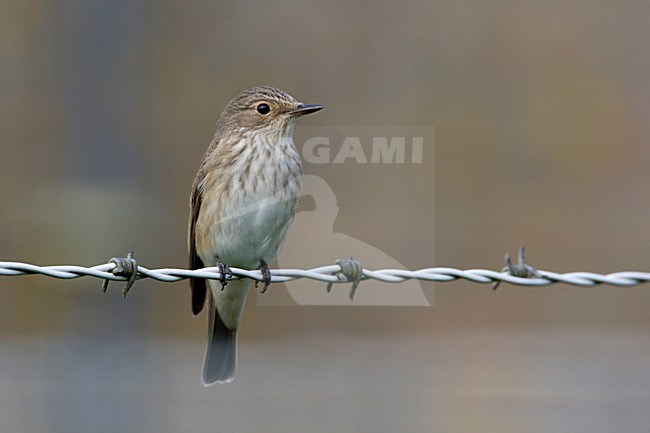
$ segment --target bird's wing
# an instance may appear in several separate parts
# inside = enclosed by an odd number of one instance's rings
[[[198,254],[196,248],[195,229],[200,211],[202,199],[202,181],[204,178],[203,170],[201,168],[194,181],[190,202],[189,241],[189,267],[191,270],[204,268],[205,266]],[[192,310],[194,315],[198,315],[203,308],[205,302],[207,289],[205,279],[197,278],[190,278],[190,284],[192,295]]]

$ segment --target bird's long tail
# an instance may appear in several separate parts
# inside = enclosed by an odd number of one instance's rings
[[[208,339],[203,371],[203,384],[207,386],[216,383],[227,383],[233,381],[236,372],[237,356],[237,327],[248,288],[251,280],[244,279],[242,280],[233,280],[228,283],[224,291],[215,290],[208,294]],[[224,323],[229,321],[223,319],[217,309],[217,302],[223,307],[225,299],[232,300],[231,306],[234,310],[235,324],[231,328]],[[229,320],[232,325],[233,319],[232,314]],[[215,294],[218,300],[213,299]]]

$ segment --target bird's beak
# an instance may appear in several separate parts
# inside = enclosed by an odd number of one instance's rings
[[[295,116],[295,117],[304,115],[316,112],[324,108],[322,105],[314,104],[300,104],[297,109],[287,112],[288,116]]]

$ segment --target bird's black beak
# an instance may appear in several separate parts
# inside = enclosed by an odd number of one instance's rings
[[[300,116],[316,112],[324,108],[322,105],[314,104],[300,104],[297,109],[288,112],[287,114],[290,116]]]

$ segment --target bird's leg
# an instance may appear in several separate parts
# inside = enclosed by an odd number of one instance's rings
[[[222,261],[218,256],[217,259],[216,264],[219,270],[220,277],[219,280],[221,284],[222,285],[221,290],[225,290],[224,289],[227,284],[226,277],[228,276],[232,277],[234,275],[233,274],[229,266]]]
[[[261,260],[259,268],[257,268],[261,271],[262,277],[261,282],[265,283],[260,293],[265,293],[269,286],[271,281],[271,273],[266,262],[263,260]],[[260,281],[259,281],[260,280],[256,281],[255,286],[257,288]]]

